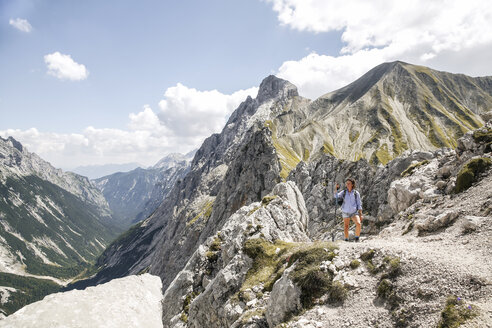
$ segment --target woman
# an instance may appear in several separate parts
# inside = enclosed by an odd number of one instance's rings
[[[356,184],[354,179],[350,178],[347,178],[345,184],[347,188],[339,192],[337,192],[340,186],[337,182],[336,189],[334,195],[335,198],[343,198],[342,211],[342,215],[344,222],[344,231],[345,241],[349,241],[349,227],[350,219],[352,219],[356,226],[355,235],[355,241],[358,242],[359,240],[361,229],[361,223],[363,219],[362,210],[362,205],[360,196],[359,192],[355,188]],[[359,215],[356,215],[358,211]]]

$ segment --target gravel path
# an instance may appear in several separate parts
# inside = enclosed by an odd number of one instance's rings
[[[406,317],[406,324],[400,327],[437,327],[447,296],[454,295],[461,297],[466,304],[476,306],[479,310],[479,316],[466,322],[462,327],[492,327],[492,216],[482,216],[485,208],[491,206],[492,190],[492,178],[490,174],[474,187],[454,198],[446,196],[431,204],[422,204],[418,213],[434,213],[439,210],[454,211],[460,214],[452,224],[425,236],[419,236],[416,228],[407,234],[401,235],[408,225],[408,219],[398,219],[376,236],[363,237],[360,243],[337,241],[339,252],[338,256],[346,265],[345,270],[348,282],[355,281],[344,304],[340,306],[320,305],[306,312],[288,323],[288,327],[396,327],[398,318]],[[367,264],[360,260],[360,255],[370,249],[375,249],[374,264],[381,263],[385,256],[399,257],[401,272],[393,281],[397,294],[402,300],[398,306],[393,308],[385,301],[377,297],[377,289],[382,273],[370,274]],[[468,221],[470,216],[475,216],[476,230],[470,233],[464,233],[463,226]],[[353,271],[347,265],[354,259],[359,259],[361,266]]]

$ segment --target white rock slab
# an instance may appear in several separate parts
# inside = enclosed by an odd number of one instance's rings
[[[148,274],[136,276],[130,276],[113,280],[107,283],[93,287],[89,287],[84,290],[76,290],[48,295],[42,300],[28,305],[0,321],[0,327],[13,328],[62,328],[102,327],[109,328],[132,328],[136,327],[157,328],[163,327],[161,302],[162,298],[162,284],[159,277]]]

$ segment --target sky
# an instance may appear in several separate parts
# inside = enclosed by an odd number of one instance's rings
[[[231,113],[248,95],[255,97],[261,80],[272,73],[297,85],[300,95],[313,99],[348,84],[375,66],[384,62],[400,60],[441,70],[475,76],[492,75],[492,7],[484,0],[389,1],[337,0],[143,0],[139,1],[121,0],[0,0],[0,137],[12,136],[55,166],[70,169],[80,165],[138,163],[152,165],[168,153],[189,151],[198,148],[206,137],[221,130]]]

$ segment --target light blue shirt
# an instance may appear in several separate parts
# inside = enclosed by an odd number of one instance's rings
[[[362,205],[360,197],[360,195],[357,190],[353,190],[350,192],[347,190],[345,190],[345,197],[344,202],[342,206],[342,212],[347,213],[354,213],[358,211],[356,210],[362,210]],[[344,189],[337,194],[335,194],[335,198],[342,198],[344,191]],[[356,193],[358,194],[356,198]]]

